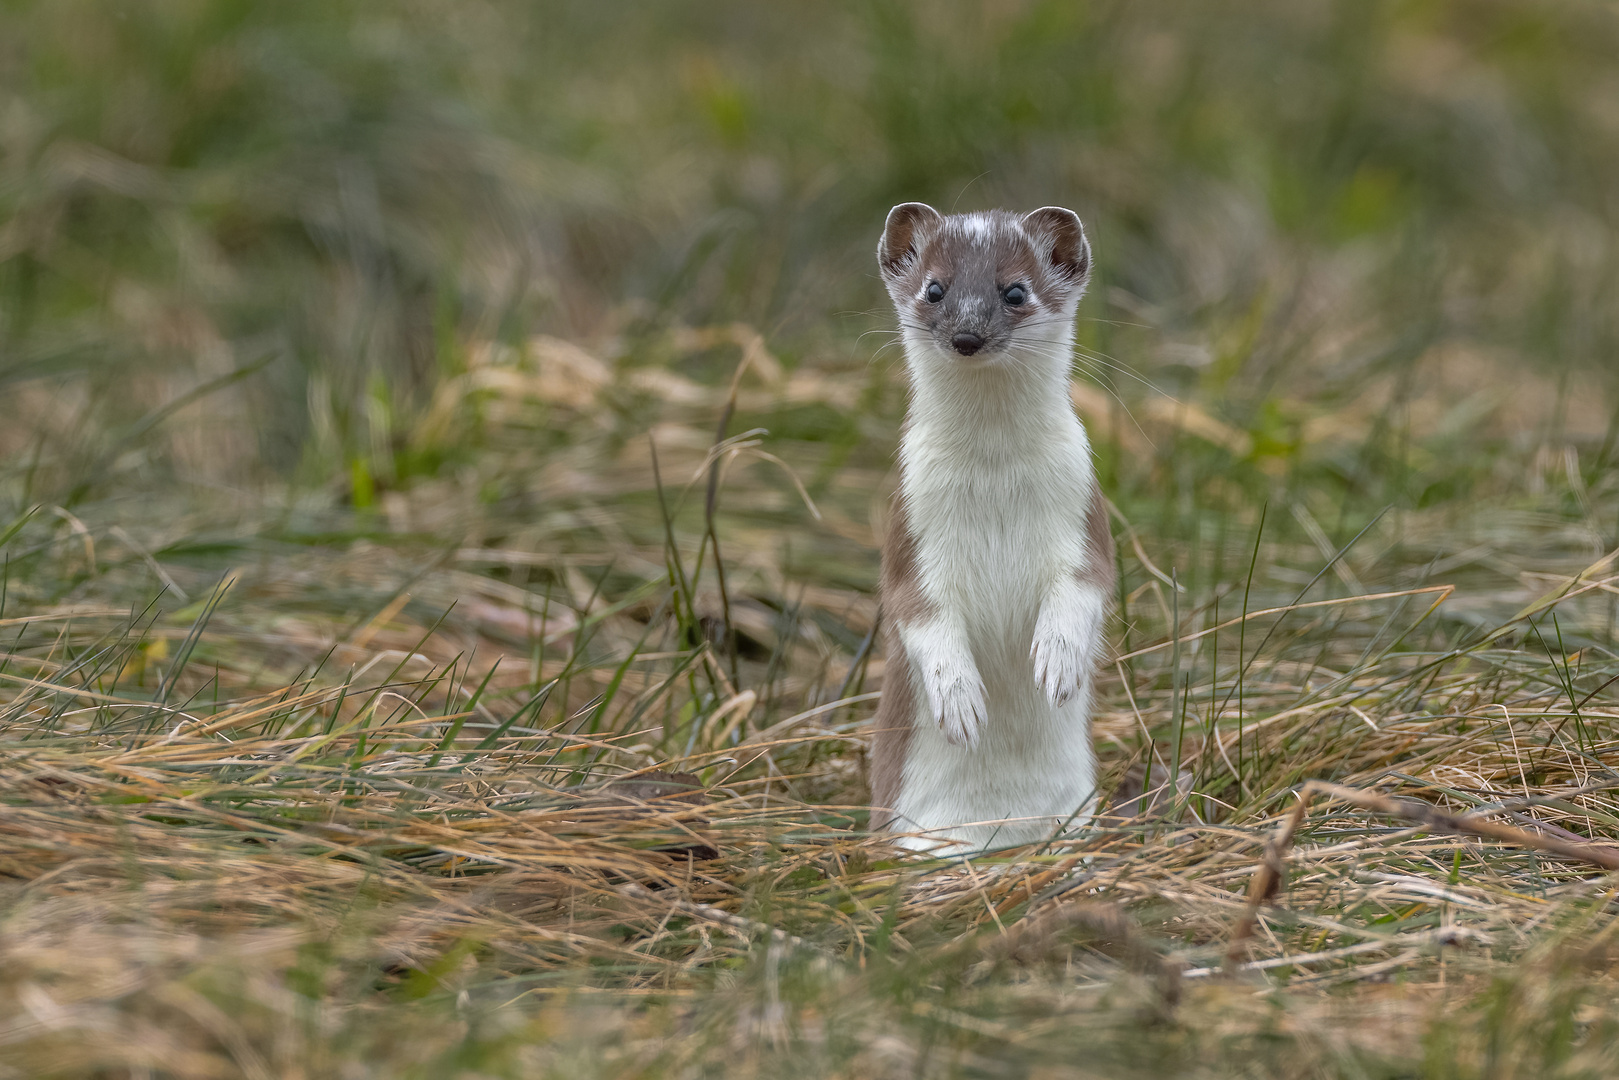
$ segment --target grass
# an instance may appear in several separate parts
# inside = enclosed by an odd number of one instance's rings
[[[1603,104],[1615,21],[1585,4],[1005,5],[850,4],[813,15],[691,3],[612,22],[579,5],[198,3],[13,3],[0,16],[0,672],[0,1076],[1606,1077],[1617,1067],[1611,874],[1545,844],[1619,845],[1619,587],[1611,169],[1619,144]],[[948,206],[1074,204],[1091,228],[1100,277],[1082,312],[1076,405],[1092,433],[1120,544],[1120,594],[1094,733],[1113,805],[1162,787],[1155,810],[1106,820],[1082,840],[988,853],[963,864],[900,858],[866,831],[865,735],[884,676],[873,587],[904,389],[868,263],[881,213],[908,196]],[[1392,799],[1415,799],[1510,840],[1455,834]],[[651,781],[690,774],[702,794]]]
[[[490,1074],[621,1075],[1164,1074],[1382,1075],[1600,1075],[1618,1048],[1605,1016],[1609,881],[1596,870],[1520,847],[1460,838],[1319,800],[1299,829],[1283,897],[1265,910],[1237,975],[1220,971],[1264,844],[1308,778],[1398,793],[1556,836],[1613,838],[1615,562],[1582,554],[1580,530],[1538,529],[1517,582],[1457,586],[1427,558],[1394,575],[1387,549],[1329,564],[1304,545],[1231,534],[1225,565],[1256,564],[1244,618],[1241,593],[1170,595],[1142,561],[1123,556],[1129,648],[1105,679],[1096,730],[1111,791],[1179,745],[1194,791],[1184,811],[1102,830],[1081,843],[992,853],[967,864],[898,861],[863,825],[862,735],[882,661],[861,648],[875,612],[868,588],[784,569],[753,513],[808,513],[782,469],[735,443],[716,491],[732,632],[712,569],[698,577],[707,433],[680,421],[712,418],[725,386],[666,410],[655,430],[673,528],[664,529],[646,447],[607,474],[623,538],[573,554],[580,510],[508,546],[444,547],[376,523],[343,536],[313,531],[290,510],[270,525],[149,545],[35,513],[8,542],[4,733],[8,1060],[17,1075]],[[609,786],[650,769],[696,773],[708,791],[702,801],[638,800]],[[833,486],[817,503],[828,529],[867,488]],[[1338,564],[1390,588],[1319,592]],[[1509,555],[1466,553],[1475,583]],[[1388,548],[1388,515],[1359,543]],[[1315,565],[1313,592],[1283,570]]]

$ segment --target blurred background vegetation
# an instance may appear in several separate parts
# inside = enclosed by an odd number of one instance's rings
[[[1298,782],[1314,776],[1409,790],[1459,811],[1523,794],[1565,839],[1614,841],[1618,580],[1603,557],[1619,544],[1619,13],[1600,0],[847,0],[795,5],[685,0],[625,5],[544,0],[0,0],[0,629],[0,901],[10,946],[0,987],[0,1077],[15,1075],[1095,1076],[1601,1077],[1618,1067],[1605,880],[1526,854],[1339,816],[1315,826],[1310,870],[1252,948],[1268,986],[1212,980],[1247,873]],[[985,869],[896,864],[864,837],[863,727],[882,676],[873,589],[905,382],[872,252],[888,207],[915,198],[948,210],[1066,204],[1084,218],[1098,261],[1079,324],[1075,397],[1119,517],[1121,652],[1150,649],[1104,673],[1096,733],[1110,784],[1174,750],[1200,796],[1189,817],[1106,835],[1085,880],[1202,979],[1183,1006],[1050,927],[1067,885],[1044,850]],[[569,786],[652,764],[697,772],[716,802],[674,824],[580,822]],[[1180,644],[1236,609],[1458,584],[1431,620],[1408,593]],[[1048,950],[1013,973],[987,940],[1012,928]]]
[[[958,209],[1064,203],[1087,220],[1099,261],[1080,342],[1108,364],[1099,376],[1134,406],[1157,391],[1201,404],[1236,437],[1226,478],[1255,492],[1287,479],[1353,503],[1417,505],[1524,486],[1491,450],[1580,442],[1587,484],[1613,459],[1619,139],[1619,25],[1603,3],[1405,0],[1185,4],[1156,2],[840,3],[794,9],[716,2],[649,5],[319,2],[11,0],[0,9],[0,379],[10,407],[0,442],[7,499],[78,503],[137,487],[294,482],[369,501],[377,489],[458,474],[481,449],[475,425],[422,428],[435,387],[465,371],[472,346],[549,335],[586,343],[615,366],[657,364],[656,330],[741,322],[758,329],[789,368],[809,364],[861,383],[890,377],[894,354],[866,372],[874,347],[857,334],[887,321],[869,250],[888,205],[909,198]],[[1108,464],[1113,485],[1178,491],[1173,453],[1126,438]],[[858,441],[854,416],[801,417],[793,433],[824,443]]]

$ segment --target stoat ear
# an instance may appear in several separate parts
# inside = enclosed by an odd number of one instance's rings
[[[1081,221],[1075,213],[1065,208],[1049,206],[1032,211],[1022,219],[1025,231],[1045,253],[1049,264],[1059,273],[1072,281],[1080,281],[1090,269],[1090,250]]]
[[[923,203],[914,202],[895,205],[888,214],[877,252],[880,268],[885,276],[895,276],[901,273],[908,261],[914,258],[925,238],[943,224],[943,217],[933,208]]]

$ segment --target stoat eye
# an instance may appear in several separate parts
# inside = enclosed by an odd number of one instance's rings
[[[1007,304],[1014,307],[1022,305],[1027,300],[1027,290],[1022,284],[1015,284],[1006,288],[1003,293],[1003,298]]]
[[[937,280],[929,283],[925,293],[926,300],[930,303],[937,304],[943,299],[945,292],[944,288]]]

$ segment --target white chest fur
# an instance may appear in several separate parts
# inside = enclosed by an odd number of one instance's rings
[[[1089,564],[1086,523],[1095,484],[1089,443],[1067,400],[1067,378],[1037,379],[1003,369],[954,365],[945,378],[930,377],[913,386],[912,416],[901,446],[903,500],[915,548],[918,585],[934,616],[901,631],[913,679],[918,686],[896,810],[896,830],[929,832],[935,840],[904,841],[914,847],[982,848],[1032,842],[1085,821],[1094,792],[1094,757],[1089,737],[1090,673],[1099,650],[1106,598],[1078,583]],[[970,699],[975,667],[983,712],[976,733],[969,719],[950,727],[951,686],[964,685]],[[1041,680],[1049,673],[1031,650],[1044,640],[1049,667],[1066,663],[1070,687],[1060,704]]]
[[[916,543],[923,593],[938,604],[962,612],[975,655],[1008,652],[1026,660],[1039,607],[1057,577],[1085,562],[1085,514],[1094,479],[1089,446],[1077,420],[1057,437],[992,455],[965,453],[935,437],[929,425],[912,425],[901,449],[904,471],[902,491]]]

